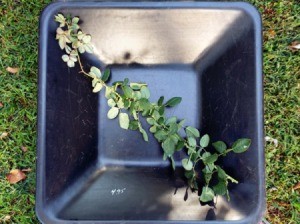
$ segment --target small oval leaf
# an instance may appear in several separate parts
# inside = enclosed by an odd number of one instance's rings
[[[210,164],[216,162],[218,158],[218,154],[215,153],[215,154],[207,156],[208,157],[202,157],[204,164]]]
[[[116,118],[119,112],[119,108],[115,107],[112,107],[108,112],[107,116],[109,119],[113,119]]]
[[[113,99],[110,99],[107,101],[108,105],[108,106],[113,107],[117,104],[116,103]]]
[[[241,153],[245,152],[249,148],[251,144],[251,140],[250,139],[242,138],[243,139],[239,139],[233,143],[232,148],[232,150],[236,153]]]
[[[101,78],[103,82],[105,82],[109,79],[110,75],[110,69],[105,69],[105,72],[104,70],[103,74]]]
[[[94,86],[93,93],[95,93],[100,92],[103,87],[103,85],[102,84],[98,82],[97,84],[96,82],[95,88]]]
[[[193,163],[188,159],[186,158],[182,160],[182,165],[184,169],[188,171],[192,170],[193,166]]]
[[[185,130],[188,137],[196,137],[196,138],[200,137],[200,133],[199,132],[196,128],[189,126],[188,126]]]
[[[150,97],[150,93],[149,89],[145,86],[142,86],[140,91],[141,93],[141,97],[144,98],[149,99]]]
[[[158,106],[162,106],[164,99],[164,98],[165,97],[161,96],[158,101],[158,103],[157,101]]]
[[[129,117],[127,113],[120,113],[119,116],[119,123],[120,127],[124,129],[128,129],[129,128],[129,124],[130,122]]]
[[[195,147],[196,145],[196,139],[193,137],[188,137],[188,143],[191,147]]]
[[[210,140],[209,135],[205,134],[205,135],[201,137],[200,142],[200,146],[204,148],[208,146]]]
[[[144,141],[148,142],[148,136],[147,132],[143,129],[140,129],[140,131],[142,134]]]
[[[165,153],[169,156],[173,155],[173,154],[175,151],[175,145],[176,145],[173,139],[169,137],[164,141],[163,140],[162,147]]]
[[[175,116],[171,116],[173,117],[168,118],[165,123],[166,125],[170,125],[170,124],[178,122],[177,121],[177,117]]]
[[[221,181],[219,180],[218,184],[214,186],[213,185],[213,189],[215,193],[215,194],[220,195],[225,195],[227,192],[227,186],[226,182],[221,180]]]
[[[177,105],[181,102],[182,98],[180,97],[174,97],[172,98],[166,102],[165,106],[172,107],[176,106]]]
[[[129,98],[135,97],[134,96],[134,92],[130,87],[125,85],[126,86],[122,86],[122,90],[123,90],[125,96]]]
[[[223,153],[227,148],[226,144],[222,141],[219,141],[212,143],[212,145],[219,153]]]
[[[199,200],[203,202],[208,202],[213,200],[215,195],[214,191],[210,188],[206,186],[202,188],[202,192],[200,196]]]
[[[101,76],[101,71],[97,68],[93,66],[92,66],[90,70],[90,73],[94,74],[97,78],[100,78]]]

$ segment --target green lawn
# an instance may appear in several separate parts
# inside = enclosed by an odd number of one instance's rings
[[[3,132],[7,132],[8,136],[0,140],[0,223],[7,219],[7,223],[38,223],[34,211],[35,195],[36,126],[37,106],[37,70],[38,28],[39,14],[49,0],[42,1],[20,0],[0,0],[0,133],[0,137]],[[264,46],[265,122],[266,136],[278,139],[278,146],[272,143],[267,143],[266,151],[267,191],[268,210],[265,218],[271,223],[300,223],[300,191],[292,189],[300,180],[299,176],[300,172],[300,127],[299,123],[300,117],[300,51],[293,52],[287,48],[291,42],[296,40],[300,41],[300,4],[298,0],[274,1],[249,1],[254,3],[262,14],[264,29]],[[27,173],[26,180],[13,185],[9,184],[5,177],[9,170],[16,169],[33,169]],[[21,70],[16,74],[11,74],[6,71],[7,66],[17,67]],[[23,152],[22,147],[27,147],[28,152]]]

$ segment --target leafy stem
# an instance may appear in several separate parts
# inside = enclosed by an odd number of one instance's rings
[[[74,67],[77,61],[80,68],[80,73],[92,79],[93,92],[97,93],[105,88],[105,95],[109,109],[107,115],[108,119],[113,119],[118,118],[120,127],[124,129],[137,130],[141,133],[144,140],[148,142],[148,133],[141,124],[140,117],[144,117],[150,126],[149,130],[162,147],[164,160],[169,159],[174,170],[176,167],[174,159],[174,155],[177,151],[186,150],[187,157],[182,159],[181,161],[189,187],[194,191],[199,189],[199,179],[202,178],[206,181],[199,198],[200,201],[205,202],[211,201],[217,195],[225,195],[229,198],[227,187],[230,180],[233,184],[238,181],[229,176],[217,163],[220,156],[226,156],[229,152],[240,153],[245,152],[250,146],[252,140],[245,138],[239,139],[233,143],[229,150],[223,141],[219,141],[211,143],[209,135],[200,135],[200,131],[196,128],[191,126],[184,126],[185,120],[179,120],[176,116],[167,117],[165,112],[167,108],[174,107],[178,105],[181,101],[181,97],[173,97],[165,102],[163,95],[155,102],[150,102],[150,91],[146,83],[139,83],[129,82],[128,77],[121,81],[115,82],[110,85],[108,83],[111,74],[109,68],[102,71],[98,68],[94,66],[90,66],[90,71],[86,71],[81,61],[80,54],[89,53],[93,53],[93,47],[91,43],[92,38],[89,34],[85,34],[78,25],[79,17],[65,17],[61,14],[57,14],[54,19],[60,24],[56,31],[56,38],[61,49],[65,51],[62,60],[67,63],[67,67]],[[211,183],[212,178],[216,178],[218,181],[216,185],[212,186]],[[204,168],[200,172],[198,164],[203,164]],[[215,151],[211,150],[213,147]]]

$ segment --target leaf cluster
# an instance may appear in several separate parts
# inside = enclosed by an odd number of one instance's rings
[[[167,100],[162,96],[155,102],[150,102],[151,93],[146,83],[142,83],[130,82],[127,77],[122,81],[113,82],[110,86],[107,83],[110,77],[110,70],[107,69],[102,73],[100,69],[92,65],[90,71],[86,72],[81,64],[79,54],[88,53],[92,53],[91,36],[80,30],[78,17],[73,18],[69,17],[65,18],[62,14],[58,14],[55,19],[59,24],[56,35],[60,48],[66,52],[62,57],[63,61],[70,67],[74,67],[78,60],[81,70],[81,72],[92,79],[93,92],[97,93],[105,88],[105,95],[109,108],[107,115],[107,119],[118,119],[120,128],[139,131],[145,141],[149,141],[148,132],[152,133],[154,137],[161,145],[163,152],[163,160],[169,159],[175,171],[176,166],[174,156],[177,151],[186,150],[187,156],[181,160],[181,164],[184,169],[189,186],[193,190],[199,190],[199,182],[200,177],[204,179],[205,184],[198,199],[203,202],[207,202],[213,200],[216,195],[225,195],[229,198],[227,186],[229,182],[238,183],[235,179],[229,176],[217,163],[219,157],[226,156],[229,152],[240,153],[245,152],[250,146],[252,140],[244,138],[236,140],[229,149],[224,141],[218,141],[211,144],[215,152],[206,151],[210,144],[210,137],[206,134],[201,136],[200,132],[197,128],[190,126],[184,126],[185,120],[180,120],[175,116],[167,117],[165,112],[167,108],[177,106],[181,101],[182,97],[173,97]],[[147,133],[140,120],[141,117],[145,118],[149,126]],[[201,170],[196,170],[200,163],[205,167]],[[216,184],[212,185],[212,177],[217,180]]]

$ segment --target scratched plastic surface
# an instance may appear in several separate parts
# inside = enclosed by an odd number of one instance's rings
[[[182,223],[193,221],[197,223],[258,223],[263,214],[265,205],[263,139],[263,110],[260,19],[256,9],[245,3],[154,2],[142,3],[68,2],[66,3],[54,3],[44,10],[40,20],[38,155],[37,166],[37,199],[36,208],[39,219],[44,223],[131,223],[138,223],[144,221],[148,223],[161,223],[165,222]],[[128,77],[131,81],[148,83],[151,94],[151,100],[157,100],[162,94],[166,97],[182,96],[182,104],[168,111],[168,115],[175,115],[181,119],[186,118],[186,124],[200,128],[202,134],[209,133],[213,141],[221,139],[229,143],[240,137],[252,138],[252,145],[249,151],[243,154],[232,154],[219,164],[241,183],[229,186],[231,201],[219,196],[215,208],[207,205],[201,206],[195,193],[187,192],[180,162],[185,153],[178,153],[175,174],[170,168],[169,161],[162,161],[162,150],[151,135],[148,143],[143,141],[139,133],[120,129],[117,120],[107,120],[106,115],[108,108],[102,92],[98,95],[91,93],[91,81],[78,73],[79,67],[69,69],[61,59],[62,53],[55,39],[56,24],[52,18],[58,12],[69,13],[82,19],[81,28],[92,35],[96,51],[96,55],[83,55],[83,63],[88,66],[93,65],[111,68],[112,76],[111,82]]]

